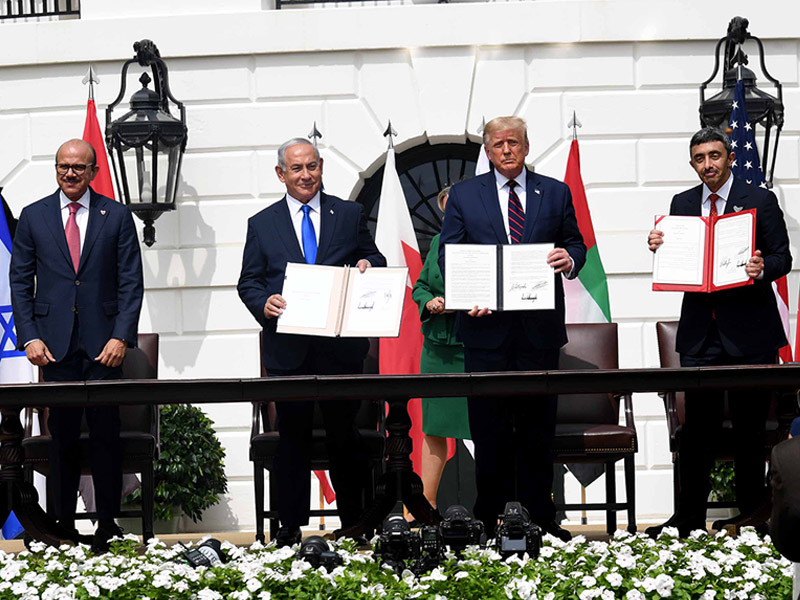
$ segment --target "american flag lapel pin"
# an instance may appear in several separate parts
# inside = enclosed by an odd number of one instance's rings
[[[103,209],[100,210],[101,215],[105,215],[107,211]]]

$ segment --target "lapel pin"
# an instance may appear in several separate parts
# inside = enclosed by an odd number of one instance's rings
[[[105,210],[100,210],[101,215],[105,216],[103,215],[105,215],[107,211]]]
[[[741,206],[737,206],[735,204],[733,208],[734,212],[739,212],[743,210],[743,207]]]
[[[540,190],[536,189],[535,192],[537,195],[541,195],[541,194]]]
[[[334,210],[332,209],[330,209],[330,214],[334,215],[332,214],[334,214]]]

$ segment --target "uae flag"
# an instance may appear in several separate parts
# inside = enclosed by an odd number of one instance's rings
[[[409,271],[399,336],[395,338],[380,338],[379,343],[379,373],[384,374],[418,374],[423,339],[418,309],[411,296],[412,289],[422,269],[421,257],[411,218],[396,167],[394,148],[389,148],[386,155],[375,237],[377,247],[386,258],[388,267],[407,267]],[[420,473],[421,446],[423,437],[420,399],[412,399],[407,406],[412,425],[410,434],[413,441],[412,461],[416,472]]]
[[[570,189],[580,231],[587,249],[586,261],[578,276],[571,280],[564,279],[566,307],[566,322],[573,323],[611,322],[607,280],[598,249],[580,170],[580,161],[578,140],[574,139],[571,146],[564,180]]]

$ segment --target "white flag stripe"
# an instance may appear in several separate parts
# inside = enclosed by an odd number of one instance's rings
[[[376,244],[381,253],[385,256],[389,267],[407,266],[402,246],[403,242],[419,254],[419,249],[411,218],[399,177],[397,173],[394,149],[390,148],[387,152],[381,191],[375,239]]]

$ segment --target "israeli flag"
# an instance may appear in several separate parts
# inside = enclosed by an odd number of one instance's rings
[[[16,350],[17,338],[14,328],[9,279],[9,273],[12,245],[10,232],[4,211],[0,208],[0,325],[2,325],[2,338],[0,342],[0,383],[28,383],[34,381],[34,373],[33,366],[28,362],[25,352]],[[12,511],[2,529],[3,539],[14,539],[23,529]]]

